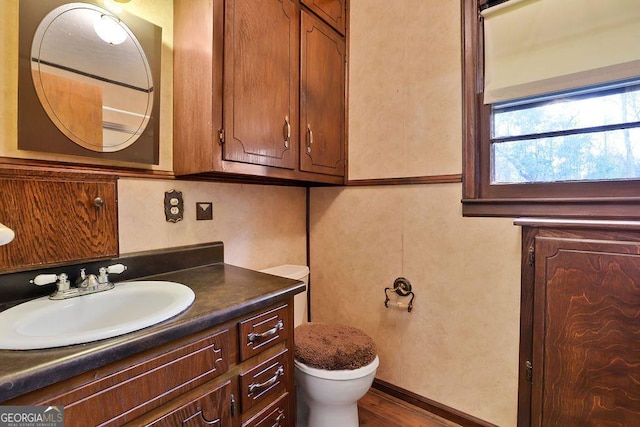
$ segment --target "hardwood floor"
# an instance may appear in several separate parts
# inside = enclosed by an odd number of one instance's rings
[[[392,426],[405,427],[459,427],[459,425],[443,419],[420,408],[416,407],[398,399],[372,388],[358,403],[359,413],[359,425],[370,427],[388,427]]]

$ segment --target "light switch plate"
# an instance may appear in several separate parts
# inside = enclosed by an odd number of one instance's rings
[[[213,220],[213,209],[212,202],[196,202],[196,220]]]

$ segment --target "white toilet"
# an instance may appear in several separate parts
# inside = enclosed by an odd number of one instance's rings
[[[309,323],[300,327],[312,327],[319,325],[358,331],[363,336],[348,340],[347,348],[339,343],[338,332],[323,330],[311,338],[315,347],[310,352],[314,363],[320,366],[314,366],[301,362],[300,358],[305,359],[304,354],[301,355],[300,344],[296,341],[295,377],[297,388],[297,427],[359,427],[357,401],[364,396],[372,385],[379,362],[372,340],[358,329],[340,325],[330,325]],[[334,369],[345,364],[348,369]],[[325,368],[327,364],[332,365],[330,370]],[[296,340],[300,335],[296,331]],[[362,366],[364,360],[369,361]],[[318,357],[319,352],[324,354]],[[375,357],[371,362],[371,356]],[[335,352],[331,347],[335,347]]]
[[[357,401],[364,396],[372,385],[379,362],[373,341],[361,330],[347,326],[312,323],[306,323],[307,313],[306,292],[296,295],[294,303],[294,325],[296,329],[294,343],[296,357],[294,361],[297,403],[297,414],[296,427],[359,427]],[[303,281],[308,284],[308,266],[292,265],[282,265],[263,270],[261,272]],[[313,356],[323,355],[324,360],[306,360],[305,351],[305,347],[314,347]],[[306,342],[298,343],[299,330],[306,330]],[[355,334],[349,335],[350,339],[340,341],[340,333]],[[324,343],[318,348],[317,343]]]

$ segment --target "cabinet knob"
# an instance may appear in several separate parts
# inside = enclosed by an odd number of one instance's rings
[[[105,200],[100,197],[99,196],[95,198],[93,202],[96,207],[99,208],[103,207],[105,202],[103,201]]]

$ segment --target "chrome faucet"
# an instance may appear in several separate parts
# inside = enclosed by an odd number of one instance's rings
[[[98,287],[99,283],[96,276],[93,274],[86,275],[85,269],[84,268],[80,270],[80,277],[76,280],[75,284],[76,288],[87,290],[85,289],[93,289]]]
[[[61,300],[108,290],[114,288],[114,284],[109,281],[108,274],[120,274],[128,268],[122,264],[115,264],[107,267],[101,267],[98,272],[98,276],[91,274],[87,275],[84,268],[80,270],[80,276],[75,282],[75,287],[71,287],[67,274],[63,273],[59,275],[53,274],[42,274],[37,276],[29,282],[40,286],[51,283],[56,282],[57,287],[56,291],[48,297],[53,300]]]

